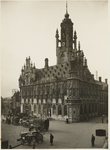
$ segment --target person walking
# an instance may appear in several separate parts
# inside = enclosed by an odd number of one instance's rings
[[[91,140],[92,146],[93,148],[94,146],[95,136],[92,134]]]
[[[53,144],[53,139],[54,137],[51,132],[50,137],[50,141],[52,147]]]
[[[66,122],[68,125],[69,120],[68,122],[68,118],[66,118]]]
[[[36,141],[37,140],[33,139],[33,149],[35,149],[35,145]]]

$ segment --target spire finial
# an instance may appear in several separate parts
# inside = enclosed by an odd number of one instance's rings
[[[65,18],[69,19],[67,18],[69,18],[68,9],[67,0],[66,2],[66,11]]]
[[[68,14],[68,9],[67,0],[66,3],[66,14]]]

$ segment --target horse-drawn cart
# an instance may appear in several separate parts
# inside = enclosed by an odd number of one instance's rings
[[[33,124],[36,129],[40,130],[40,132],[45,131],[45,130],[48,131],[49,127],[49,120],[47,118],[46,120],[40,119],[36,118],[38,119],[34,119],[33,122]]]

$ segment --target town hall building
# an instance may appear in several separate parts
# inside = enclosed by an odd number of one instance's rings
[[[38,116],[42,116],[63,120],[68,117],[70,121],[75,122],[82,121],[86,120],[87,121],[91,118],[102,115],[108,113],[108,89],[107,78],[104,83],[101,81],[101,77],[99,77],[99,80],[95,80],[94,75],[90,71],[88,67],[87,60],[84,55],[83,51],[80,47],[80,42],[77,42],[77,33],[73,29],[73,23],[69,17],[68,11],[66,8],[66,13],[63,20],[60,25],[61,27],[61,32],[60,32],[61,36],[59,36],[59,31],[56,29],[56,48],[57,64],[53,66],[49,66],[49,61],[47,57],[45,60],[44,68],[38,70],[31,62],[31,57],[26,58],[26,64],[23,66],[19,80],[20,96],[21,103],[20,105],[21,109],[21,113],[26,113],[30,114],[32,112]]]

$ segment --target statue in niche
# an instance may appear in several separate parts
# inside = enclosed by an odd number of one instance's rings
[[[72,82],[70,82],[72,81],[68,82],[67,86],[68,84],[67,89],[67,95],[70,96],[72,95]]]
[[[73,95],[72,94],[72,89],[70,87],[69,92],[69,96]]]
[[[47,95],[47,86],[45,84],[44,94]]]
[[[55,94],[55,88],[53,86],[52,90],[52,94]]]
[[[36,87],[36,95],[39,95],[39,87]]]
[[[71,80],[70,82],[70,86],[68,87],[72,88],[73,87],[72,82]]]
[[[69,96],[69,88],[67,88],[67,96]]]
[[[64,83],[61,83],[60,93],[63,94],[64,92]]]
[[[30,84],[30,78],[28,76],[28,84]]]
[[[40,95],[44,94],[43,93],[42,88],[42,85],[39,90],[40,90]]]
[[[50,85],[49,90],[49,94],[52,94],[53,92],[53,87],[54,86]]]
[[[57,91],[57,84],[55,82],[54,87],[54,92],[56,95]]]

